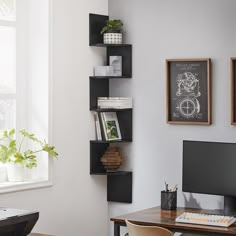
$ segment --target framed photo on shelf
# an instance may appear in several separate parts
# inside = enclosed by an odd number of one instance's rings
[[[109,56],[109,64],[112,68],[113,66],[113,76],[122,76],[122,56]]]
[[[236,125],[236,57],[232,58],[231,59],[231,123],[232,125]]]
[[[116,112],[101,112],[101,117],[104,134],[105,138],[107,141],[120,140],[122,139],[120,130],[119,123],[118,121]]]
[[[182,124],[205,125],[211,125],[211,59],[207,58],[201,59],[166,59],[166,81],[167,119],[167,123],[172,124]]]

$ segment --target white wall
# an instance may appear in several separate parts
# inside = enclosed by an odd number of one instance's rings
[[[126,43],[133,43],[133,77],[131,81],[114,82],[112,86],[115,94],[131,95],[134,99],[133,128],[133,141],[125,150],[127,156],[125,168],[133,171],[133,204],[123,204],[113,203],[109,204],[109,215],[114,216],[139,209],[160,205],[160,194],[165,180],[171,184],[177,183],[179,187],[178,196],[178,205],[182,206],[185,204],[181,186],[182,164],[182,139],[236,142],[235,127],[230,125],[230,57],[236,56],[236,35],[235,28],[236,16],[235,12],[236,0],[181,0],[177,1],[167,0],[150,0],[146,1],[140,0],[109,0],[109,15],[113,18],[121,18],[124,23]],[[210,127],[202,126],[172,125],[166,124],[166,113],[165,58],[212,58],[212,81],[213,123]],[[222,198],[208,195],[193,195],[198,203],[191,202],[186,205],[197,206],[199,203],[202,208],[217,208],[222,207]],[[189,195],[185,194],[188,200]]]
[[[101,64],[100,50],[89,48],[89,21],[89,12],[107,14],[107,0],[98,0],[94,1],[90,0],[54,0],[53,5],[53,73],[52,128],[53,132],[52,134],[53,144],[56,146],[60,156],[59,160],[54,162],[54,186],[49,188],[6,194],[2,194],[0,198],[0,205],[8,207],[38,210],[40,211],[40,218],[33,231],[63,236],[68,235],[72,236],[79,235],[91,236],[98,235],[107,235],[107,225],[108,219],[107,212],[106,189],[106,176],[89,176],[89,140],[93,138],[94,134],[93,119],[92,115],[89,111],[89,77],[92,73],[92,69],[95,64]]]

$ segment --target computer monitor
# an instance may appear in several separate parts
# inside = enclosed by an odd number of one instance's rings
[[[182,188],[183,192],[200,193],[205,194],[209,194],[220,195],[224,196],[224,214],[231,215],[236,215],[236,143],[229,143],[194,141],[183,141],[183,165]]]

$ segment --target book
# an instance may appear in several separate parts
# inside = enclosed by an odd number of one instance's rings
[[[132,103],[132,98],[126,97],[98,97],[97,102],[98,108],[113,108],[117,109],[132,108],[133,104]]]
[[[109,141],[116,140],[120,140],[122,139],[120,129],[116,112],[101,112],[101,117],[105,139],[105,140]]]
[[[132,100],[132,98],[130,97],[98,97],[98,100]]]
[[[94,114],[95,121],[96,133],[97,140],[102,140],[101,129],[99,119],[98,117],[98,113],[96,111]]]

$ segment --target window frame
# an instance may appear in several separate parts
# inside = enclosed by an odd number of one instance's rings
[[[52,0],[48,0],[48,73],[48,82],[47,80],[48,86],[48,137],[48,142],[49,144],[53,143],[53,137],[52,139],[53,129],[52,125],[53,115],[52,103],[53,101],[53,2]],[[19,182],[12,182],[0,183],[0,194],[2,193],[6,193],[22,191],[42,188],[51,187],[53,186],[52,174],[53,168],[53,162],[52,158],[48,158],[48,179],[46,180],[39,179],[29,181]],[[7,21],[3,20],[0,21],[5,24],[6,22],[6,26],[18,27],[17,26],[16,20],[11,23]],[[16,99],[17,101],[17,96],[15,92]],[[13,97],[13,94],[9,95]],[[17,112],[16,115],[18,115]]]

